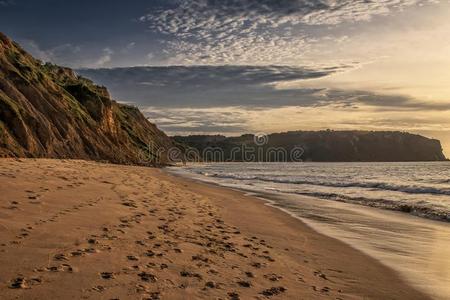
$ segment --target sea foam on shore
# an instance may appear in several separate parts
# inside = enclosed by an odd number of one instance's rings
[[[412,284],[432,295],[437,299],[447,299],[450,294],[450,223],[431,220],[449,221],[450,201],[449,191],[450,163],[398,163],[394,164],[370,163],[340,163],[326,164],[322,163],[286,164],[263,163],[237,164],[228,164],[214,164],[192,165],[185,168],[171,169],[172,172],[200,180],[247,191],[269,201],[270,205],[280,209],[300,219],[319,232],[338,239],[367,254],[398,271]]]

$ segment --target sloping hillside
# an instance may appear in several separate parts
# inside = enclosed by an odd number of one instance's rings
[[[117,163],[154,165],[168,163],[165,153],[172,145],[172,140],[145,118],[137,108],[117,103],[111,99],[106,88],[95,85],[92,81],[78,76],[70,69],[48,64],[43,64],[27,53],[7,37],[0,33],[0,156],[26,157],[67,158],[102,160]]]

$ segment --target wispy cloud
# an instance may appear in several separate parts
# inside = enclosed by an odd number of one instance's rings
[[[315,28],[319,26],[324,28],[350,22],[369,21],[373,16],[387,15],[411,6],[435,1],[431,0],[386,0],[378,1],[356,0],[325,0],[315,1],[281,0],[179,0],[169,7],[167,6],[141,17],[140,20],[149,24],[150,29],[166,35],[165,43],[167,52],[171,54],[167,63],[182,64],[278,64],[305,65],[304,56],[317,43],[324,39],[330,39],[330,36],[319,36]],[[336,42],[343,37],[335,36]]]
[[[43,49],[36,41],[28,39],[18,40],[22,47],[26,48],[33,56],[45,62],[50,62],[65,66],[76,67],[83,67],[88,66],[99,67],[103,67],[112,61],[112,58],[115,52],[111,48],[107,47],[103,48],[100,53],[97,51],[92,57],[86,55],[86,51],[81,46],[70,44],[70,43],[58,45],[50,48]]]
[[[215,108],[170,108],[148,107],[143,109],[143,113],[153,122],[156,122],[160,128],[167,130],[172,134],[208,133],[215,133],[220,132],[223,134],[239,134],[248,130],[248,110],[237,107],[223,107],[219,110]]]
[[[107,47],[103,49],[103,53],[99,59],[95,62],[95,66],[98,67],[102,67],[106,64],[110,62],[114,53],[114,51]]]
[[[402,130],[412,132],[441,131],[443,125],[449,129],[450,123],[445,112],[434,112],[424,111],[419,115],[404,111],[388,111],[379,113],[369,106],[362,106],[357,109],[333,105],[322,107],[268,107],[256,109],[245,107],[197,108],[172,108],[150,107],[143,109],[144,114],[169,134],[174,135],[201,134],[214,134],[237,135],[248,132],[279,132],[291,130],[319,130],[329,128],[340,130],[352,130],[356,128],[360,130]]]
[[[136,47],[136,42],[131,42],[127,44],[122,50],[123,53],[128,53],[128,52]]]
[[[34,56],[39,59],[43,61],[48,62],[58,63],[66,65],[67,64],[66,57],[73,57],[77,55],[82,50],[80,46],[75,45],[68,43],[59,45],[46,49],[42,49],[36,41],[28,39],[23,40],[19,40],[19,43],[29,51]]]

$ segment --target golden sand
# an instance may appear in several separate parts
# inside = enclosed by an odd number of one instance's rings
[[[0,299],[323,299],[426,299],[427,297],[404,283],[396,273],[369,257],[336,240],[318,234],[300,221],[264,204],[261,200],[246,196],[239,192],[195,182],[170,175],[161,169],[103,164],[92,162],[68,160],[0,159]]]

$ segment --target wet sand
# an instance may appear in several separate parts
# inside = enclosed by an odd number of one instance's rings
[[[264,205],[262,201],[239,192],[172,176],[159,169],[103,164],[91,162],[63,160],[0,159],[0,299],[323,299],[427,299],[427,296],[409,286],[393,271],[366,255],[336,240],[317,233],[300,221],[276,209]]]
[[[262,194],[263,199],[269,199],[269,204],[280,209],[301,220],[318,232],[340,240],[378,260],[398,272],[406,281],[435,299],[450,300],[450,223],[430,220],[403,213],[358,205],[297,195],[278,194]]]

